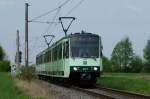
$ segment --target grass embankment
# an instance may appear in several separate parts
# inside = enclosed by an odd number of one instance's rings
[[[30,96],[26,95],[23,91],[24,90],[22,90],[15,85],[15,82],[11,76],[7,73],[0,73],[0,99],[34,99]],[[37,98],[35,99],[39,99],[41,98]]]
[[[138,73],[140,74],[130,73],[104,73],[101,78],[98,79],[97,84],[99,86],[109,87],[112,88],[116,89],[123,90],[131,92],[141,93],[143,94],[150,95],[150,74],[142,74]]]

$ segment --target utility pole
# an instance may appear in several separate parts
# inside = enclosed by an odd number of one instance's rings
[[[29,67],[28,66],[28,8],[29,4],[27,3],[25,3],[25,66]]]
[[[19,56],[19,30],[17,30],[16,37],[16,67],[18,71],[20,67]]]

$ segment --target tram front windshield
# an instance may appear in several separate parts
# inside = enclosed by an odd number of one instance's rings
[[[73,57],[88,58],[98,58],[99,56],[99,37],[97,36],[74,36],[76,37],[72,37],[71,40],[71,56]]]

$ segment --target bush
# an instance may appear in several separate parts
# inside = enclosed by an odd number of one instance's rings
[[[0,72],[6,72],[10,71],[11,67],[10,66],[10,62],[8,61],[0,61]]]
[[[150,73],[150,64],[149,63],[145,63],[143,68],[142,71],[142,72],[146,73]]]
[[[102,57],[103,70],[105,72],[111,72],[112,71],[111,67],[111,63],[109,59],[105,56]]]
[[[137,73],[141,72],[141,71],[143,67],[143,61],[139,56],[135,56],[132,61],[130,65],[131,65],[131,66],[129,71],[135,73]]]
[[[35,68],[33,67],[22,67],[19,74],[16,76],[20,79],[30,81],[33,79],[36,79],[37,77],[35,73]]]

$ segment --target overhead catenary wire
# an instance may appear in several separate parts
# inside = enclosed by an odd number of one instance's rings
[[[85,0],[81,0],[66,15],[67,16],[72,13],[76,8],[79,7]],[[53,32],[58,24],[58,23],[54,23],[55,24],[55,26],[51,32]],[[59,22],[60,23],[60,22]]]
[[[66,0],[65,2],[58,6],[58,7],[51,10],[36,17],[35,17],[29,21],[33,21],[38,19],[51,13],[56,11],[61,8],[65,5],[70,1],[72,0]]]
[[[44,23],[49,24],[49,25],[45,32],[43,33],[46,34],[47,33],[53,24],[54,24],[54,27],[51,32],[54,31],[59,22],[55,22],[55,20],[57,17],[62,7],[68,3],[70,1],[74,1],[72,0],[66,0],[65,2],[60,5],[56,8],[49,11],[36,17],[29,21],[30,22],[40,23]],[[37,21],[37,19],[38,19],[49,14],[53,12],[54,12],[57,11],[51,22],[47,21]],[[71,14],[74,10],[82,4],[84,0],[80,0],[67,14],[67,15]],[[42,34],[41,36],[43,36]]]
[[[55,8],[55,9],[49,11],[43,14],[32,19],[29,21],[33,21],[38,19],[51,13],[57,10],[59,8]]]
[[[46,29],[42,36],[42,37],[47,34],[47,33],[54,23],[53,23],[49,24],[49,25]],[[57,11],[52,20],[52,22],[54,22],[58,15],[61,9],[61,6]],[[56,23],[55,22],[55,24],[56,24]]]
[[[51,32],[53,32],[58,24],[59,23],[61,22],[55,22],[55,20],[60,11],[62,7],[68,3],[69,2],[74,0],[67,0],[54,9],[51,10],[43,14],[36,17],[29,21],[30,22],[40,23],[44,23],[49,24],[49,25],[45,32],[44,33],[44,34],[47,33],[54,23],[54,27]],[[37,19],[38,19],[49,14],[53,12],[54,12],[57,11],[55,17],[54,15],[53,21],[49,22],[51,21],[37,21]],[[82,4],[84,0],[80,0],[67,14],[68,15],[72,13],[76,8]],[[41,36],[43,36],[42,34]]]
[[[80,0],[69,12],[64,16],[68,16],[70,14],[83,3],[85,0]]]
[[[72,1],[74,0],[65,0],[65,2],[64,2],[58,6],[58,7],[51,10],[38,16],[33,18],[34,19],[29,20],[29,22],[42,23],[49,24],[49,25],[44,34],[47,33],[52,26],[53,24],[54,26],[54,27],[52,31],[54,31],[54,30],[59,23],[59,22],[56,21],[56,17],[57,18],[60,11],[68,2]],[[50,13],[54,13],[55,11],[56,13],[53,18],[52,21],[40,21],[37,19],[39,19],[50,14]],[[32,47],[33,48],[35,48],[36,47],[38,43],[37,44],[37,40],[38,42],[37,37]],[[42,48],[46,46],[39,46],[37,49],[40,47]],[[34,52],[33,53],[30,49],[30,53],[33,54]],[[43,36],[43,34],[40,35]]]
[[[58,24],[58,23],[54,23],[54,27],[53,27],[50,32],[51,33],[55,30]],[[60,23],[60,22],[59,22]]]
[[[30,21],[28,22],[40,23],[51,24],[55,23],[59,23],[61,22],[56,22],[44,21]]]
[[[59,8],[52,20],[52,22],[55,21],[55,20],[57,17],[61,9],[62,8]],[[52,25],[53,24],[49,24],[49,25],[44,33],[44,34],[48,32]]]

